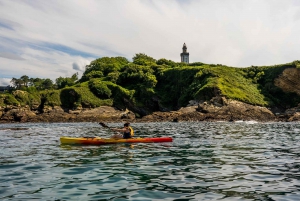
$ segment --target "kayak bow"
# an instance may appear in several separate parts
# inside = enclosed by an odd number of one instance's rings
[[[60,137],[60,140],[61,144],[65,144],[82,145],[103,145],[107,144],[126,143],[153,143],[168,142],[172,142],[172,138],[170,137],[166,137],[146,138],[140,138],[120,139],[111,139],[96,137],[82,137],[78,138],[66,137]]]

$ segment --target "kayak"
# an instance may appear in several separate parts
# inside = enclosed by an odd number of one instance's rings
[[[172,138],[170,137],[164,137],[146,138],[140,138],[120,139],[115,139],[109,138],[111,139],[106,138],[94,137],[81,137],[77,138],[71,137],[60,137],[60,140],[61,144],[85,145],[103,145],[107,144],[126,143],[153,143],[168,142],[172,142]]]

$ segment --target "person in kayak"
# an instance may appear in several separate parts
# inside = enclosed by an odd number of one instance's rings
[[[132,138],[134,134],[134,129],[133,131],[132,127],[128,126],[131,124],[128,122],[124,124],[124,128],[119,129],[117,128],[113,128],[110,130],[117,131],[122,133],[124,134],[115,134],[110,138],[119,139],[127,139]]]

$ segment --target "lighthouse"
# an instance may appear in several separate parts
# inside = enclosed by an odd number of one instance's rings
[[[182,49],[182,53],[180,54],[181,58],[181,62],[187,63],[188,65],[189,61],[189,53],[187,51],[187,47],[185,43],[184,42]]]

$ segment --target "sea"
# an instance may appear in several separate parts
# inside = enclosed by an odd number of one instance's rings
[[[286,123],[277,122],[261,123],[253,121],[239,121],[237,122],[184,122],[130,123],[135,131],[135,137],[158,137],[169,136],[173,138],[173,142],[157,143],[118,144],[95,146],[77,146],[61,145],[59,140],[61,136],[81,137],[85,136],[109,138],[114,133],[110,130],[102,127],[96,122],[74,123],[32,123],[0,124],[0,201],[9,201],[40,200],[46,201],[93,200],[143,200],[171,200],[182,201],[187,200],[250,201],[295,201],[300,199],[300,122]],[[111,127],[122,127],[122,122],[106,124]]]

